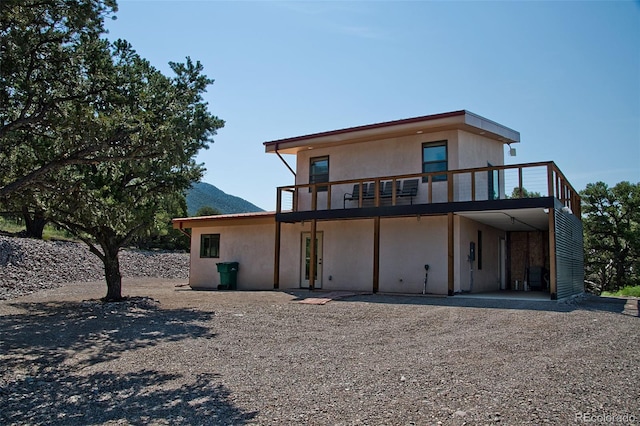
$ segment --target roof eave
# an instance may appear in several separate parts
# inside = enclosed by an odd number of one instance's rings
[[[459,129],[468,131],[498,140],[503,143],[518,143],[520,139],[519,132],[465,110],[411,118],[348,128],[265,142],[265,152],[295,153],[304,149],[368,141],[377,139],[433,132],[442,130]]]
[[[173,229],[190,229],[196,227],[200,227],[220,225],[228,225],[270,223],[275,221],[275,212],[271,211],[269,212],[241,213],[235,214],[229,214],[206,216],[179,218],[172,219]]]

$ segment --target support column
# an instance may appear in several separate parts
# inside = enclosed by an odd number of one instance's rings
[[[311,222],[310,245],[309,275],[309,290],[313,291],[315,285],[316,263],[316,259],[317,255],[316,251],[317,223],[317,219],[313,219]]]
[[[448,296],[454,296],[454,213],[448,213],[448,273]]]
[[[550,294],[551,300],[557,300],[557,278],[556,255],[555,228],[555,208],[550,208],[548,213],[549,229],[549,278]]]
[[[280,265],[280,258],[281,236],[281,229],[282,223],[276,220],[275,240],[274,263],[274,268],[273,287],[275,290],[279,289]]]
[[[374,227],[373,266],[373,279],[372,292],[376,294],[379,290],[379,270],[380,248],[380,217],[378,216],[374,218]]]

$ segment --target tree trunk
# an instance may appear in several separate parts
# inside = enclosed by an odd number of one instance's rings
[[[118,255],[119,249],[119,245],[113,241],[106,241],[101,244],[104,254],[103,261],[105,269],[105,277],[107,285],[107,294],[103,300],[107,302],[119,301],[122,300],[122,291],[121,293],[122,286],[120,269]]]
[[[33,219],[27,207],[28,206],[23,206],[22,211],[23,217],[25,221],[26,229],[26,236],[30,238],[43,239],[43,230],[47,222],[44,216],[42,211],[36,209],[33,214]]]
[[[110,256],[105,256],[104,265],[105,263],[105,277],[107,284],[107,294],[104,299],[105,302],[119,301],[122,300],[121,290],[122,286],[121,281],[121,275],[119,269],[119,261],[116,254],[115,258],[111,258]]]

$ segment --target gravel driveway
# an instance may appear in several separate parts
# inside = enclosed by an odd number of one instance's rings
[[[640,372],[638,300],[583,298],[571,303],[479,300],[446,298],[362,295],[315,305],[297,303],[309,293],[261,292],[197,292],[184,285],[185,280],[140,279],[125,280],[123,293],[136,296],[127,303],[104,305],[90,300],[104,296],[104,282],[69,284],[0,302],[0,424],[167,424],[174,425],[309,424],[313,425],[550,424],[640,424]]]

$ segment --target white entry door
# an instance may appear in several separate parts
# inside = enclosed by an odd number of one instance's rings
[[[311,255],[311,233],[306,232],[302,234],[302,241],[301,248],[302,246],[301,259],[301,288],[309,288],[309,279]],[[318,289],[322,288],[322,270],[323,236],[322,232],[316,232],[316,249],[315,264],[314,285],[314,289]]]

